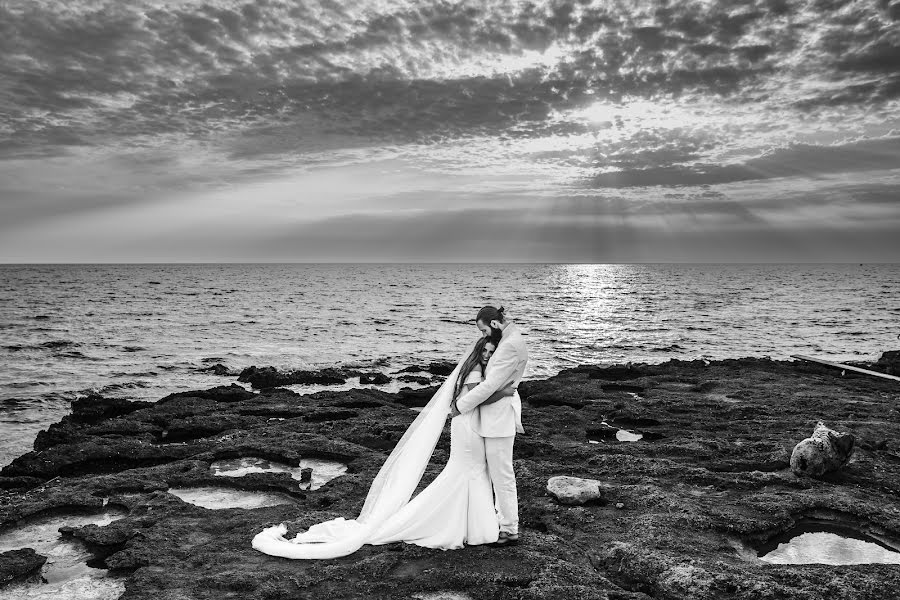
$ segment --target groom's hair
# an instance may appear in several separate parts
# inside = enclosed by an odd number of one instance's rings
[[[501,306],[499,309],[492,306],[485,306],[479,310],[476,318],[476,322],[482,322],[490,326],[491,321],[496,320],[502,323],[506,320],[504,314],[505,309]]]

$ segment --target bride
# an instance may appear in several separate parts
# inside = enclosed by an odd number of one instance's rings
[[[485,365],[497,346],[498,335],[479,339],[465,359],[461,361],[406,431],[373,481],[360,515],[354,520],[339,518],[317,524],[292,539],[285,539],[286,526],[282,524],[268,528],[257,534],[252,541],[253,548],[270,555],[294,559],[327,559],[351,554],[365,544],[378,545],[401,541],[431,548],[455,549],[463,546],[494,543],[498,540],[499,524],[486,462],[484,440],[469,424],[476,411],[471,411],[451,419],[451,441],[450,458],[441,473],[410,502],[410,497],[421,479],[444,425],[452,403],[482,381]],[[493,394],[484,404],[495,402],[514,393],[514,389],[509,386]]]

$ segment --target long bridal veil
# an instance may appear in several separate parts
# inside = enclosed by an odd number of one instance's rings
[[[270,555],[294,559],[325,559],[345,556],[354,552],[369,541],[378,528],[409,501],[419,482],[430,459],[445,424],[457,377],[465,358],[472,351],[471,347],[401,438],[373,481],[360,514],[355,520],[339,518],[314,525],[291,540],[285,538],[286,526],[282,524],[268,528],[257,534],[252,541],[253,548]]]

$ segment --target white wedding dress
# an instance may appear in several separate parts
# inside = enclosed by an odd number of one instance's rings
[[[351,554],[365,544],[377,545],[400,541],[431,548],[450,549],[460,548],[465,544],[473,545],[497,542],[499,532],[499,523],[486,463],[483,438],[472,430],[469,424],[474,411],[452,418],[450,457],[444,469],[429,485],[410,501],[426,467],[445,423],[462,360],[402,437],[373,482],[359,517],[353,521],[340,518],[317,524],[290,540],[285,538],[286,528],[283,524],[265,529],[254,537],[252,546],[263,553],[293,559],[327,559]],[[481,380],[481,370],[476,368],[466,381],[476,383]]]

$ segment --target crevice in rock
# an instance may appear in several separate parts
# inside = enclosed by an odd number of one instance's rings
[[[308,414],[303,417],[306,422],[314,423],[328,421],[345,420],[355,418],[358,416],[358,412],[347,410],[323,410]]]

